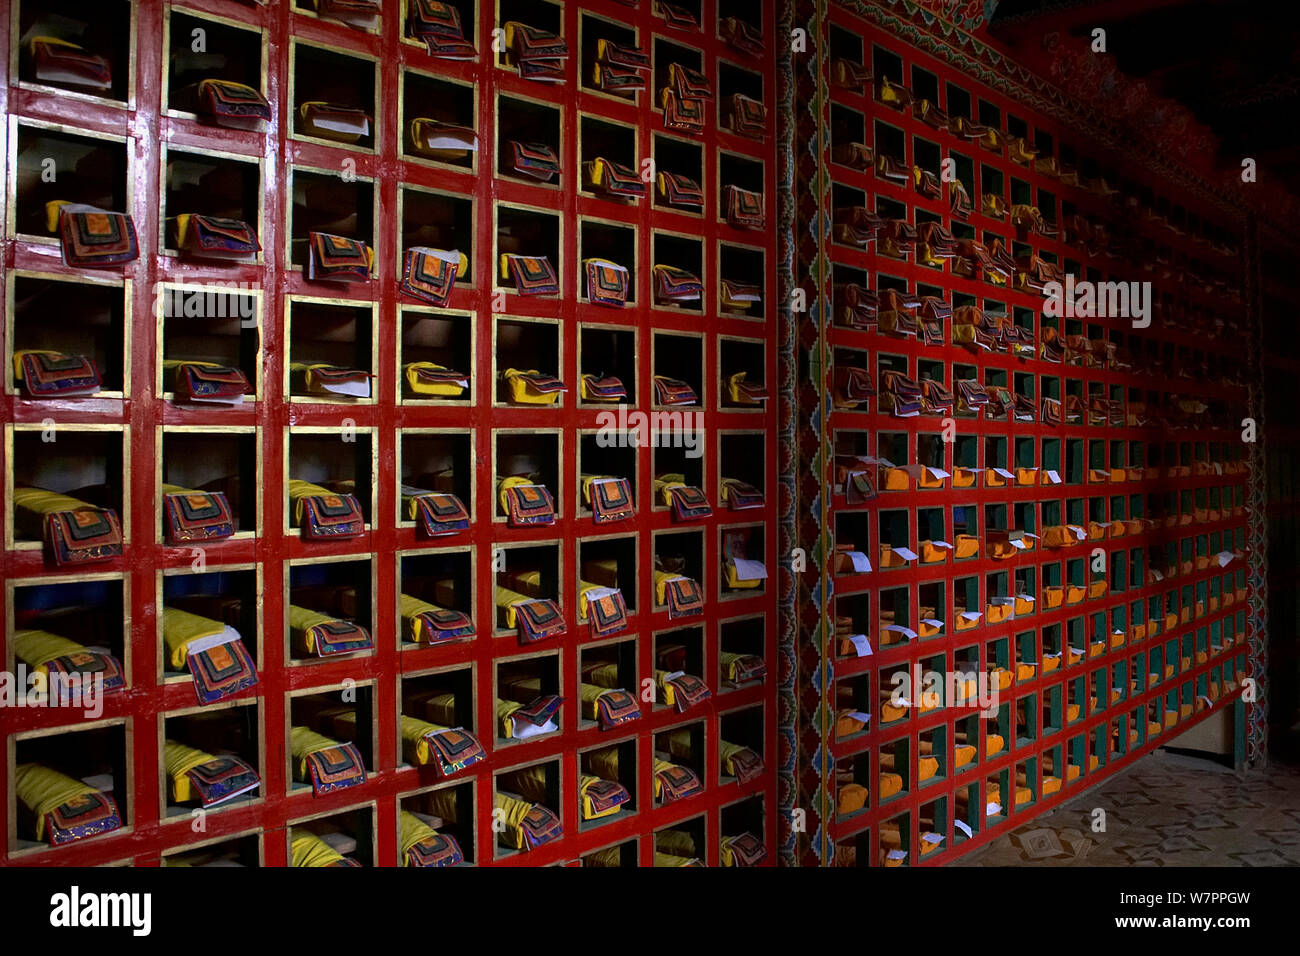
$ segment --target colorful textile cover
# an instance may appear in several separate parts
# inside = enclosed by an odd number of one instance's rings
[[[629,273],[626,267],[608,260],[593,258],[584,261],[588,299],[594,304],[611,307],[620,308],[626,304],[629,286]]]
[[[122,555],[122,534],[119,517],[114,509],[101,509],[72,497],[41,489],[16,487],[13,491],[16,526],[34,537],[42,537],[56,566],[78,565],[106,561]]]
[[[304,538],[326,540],[361,536],[365,531],[363,514],[358,500],[352,494],[337,494],[319,486],[297,479],[290,479],[289,495],[293,508],[294,525],[301,527]]]
[[[679,713],[708,699],[712,692],[700,678],[678,671],[673,672],[656,670],[655,677],[663,695],[665,704],[674,707]]]
[[[50,350],[17,350],[14,354],[14,374],[16,383],[22,383],[25,393],[31,398],[65,398],[97,394],[101,387],[101,376],[93,359],[83,355],[66,354]]]
[[[464,373],[450,369],[432,362],[424,361],[409,363],[403,368],[408,386],[415,395],[442,397],[461,397],[469,385],[469,377]]]
[[[659,193],[669,205],[697,207],[703,207],[703,195],[701,187],[696,181],[685,176],[665,171],[659,171],[656,177]]]
[[[723,652],[719,656],[725,677],[734,684],[741,684],[764,679],[767,673],[764,658],[755,655]]]
[[[665,24],[676,29],[690,31],[698,31],[701,27],[696,17],[689,9],[660,0],[655,0],[655,12],[665,20]]]
[[[52,201],[46,204],[47,224],[50,231],[58,233],[64,262],[71,266],[105,267],[119,265],[136,260],[139,255],[138,239],[131,216],[122,213],[106,211],[90,205]]]
[[[337,105],[322,101],[306,101],[299,106],[300,132],[336,142],[355,144],[371,134],[371,116],[362,109]]]
[[[698,582],[679,574],[656,570],[654,574],[657,603],[667,605],[670,619],[693,616],[703,613],[703,593]]]
[[[309,250],[308,277],[311,281],[324,280],[354,282],[370,282],[374,259],[374,251],[368,244],[360,240],[326,233],[308,232]]]
[[[583,715],[586,719],[598,721],[602,730],[609,730],[622,724],[642,717],[636,697],[622,689],[608,688],[588,683],[582,683],[580,688],[583,711]]]
[[[168,738],[164,748],[164,761],[173,803],[186,803],[197,799],[204,808],[214,806],[256,789],[260,784],[260,778],[255,769],[237,756],[228,754],[213,755]]]
[[[291,604],[289,608],[289,619],[291,638],[296,649],[302,653],[323,657],[356,652],[373,648],[373,641],[369,632],[355,623]]]
[[[661,375],[655,375],[653,381],[656,395],[657,403],[661,405],[675,406],[694,405],[698,404],[698,398],[692,386],[685,381]]]
[[[507,848],[528,851],[559,838],[564,834],[558,816],[546,807],[497,792],[494,796],[494,808],[503,812],[498,818],[504,821],[504,828],[498,835],[498,842]]]
[[[698,276],[683,269],[657,263],[653,268],[656,301],[668,304],[697,301],[702,297],[702,283]]]
[[[692,796],[703,791],[702,781],[694,771],[687,767],[657,758],[653,760],[655,797],[663,803],[672,802]]]
[[[765,135],[767,116],[766,107],[759,101],[735,92],[731,97],[728,115],[728,122],[732,131],[741,136],[756,140],[762,140]]]
[[[366,779],[366,771],[360,754],[353,744],[335,741],[306,727],[294,726],[290,732],[291,751],[294,759],[294,779],[300,782],[310,782],[314,795],[318,796],[364,783]]]
[[[722,478],[720,485],[720,499],[731,511],[744,510],[763,507],[765,500],[763,492],[751,485],[738,479]]]
[[[205,540],[214,540],[232,536],[235,532],[233,516],[225,494],[218,492],[208,492],[185,489],[165,483],[162,487],[164,511],[168,543],[173,544]]]
[[[12,783],[17,798],[35,817],[35,839],[46,839],[51,847],[117,830],[122,826],[122,819],[112,796],[98,791],[92,786],[40,764],[28,763],[16,766]]]
[[[627,789],[619,782],[585,774],[579,774],[579,790],[583,820],[601,819],[617,813],[623,804],[628,803],[631,797]]]
[[[672,87],[664,87],[661,92],[661,104],[663,111],[665,128],[695,134],[703,133],[704,117],[704,101],[696,99],[684,99]]]
[[[521,371],[509,367],[502,373],[511,401],[522,404],[552,405],[557,402],[561,394],[567,391],[567,386],[557,377],[543,373],[535,369]]]
[[[291,866],[296,867],[360,867],[360,863],[339,853],[312,832],[294,827],[291,831]]]
[[[448,776],[463,770],[485,758],[486,754],[476,737],[462,728],[451,728],[403,714],[400,719],[404,758],[416,766],[433,765],[441,776]]]
[[[452,493],[427,491],[403,485],[401,489],[402,499],[407,518],[419,522],[427,536],[434,537],[449,535],[467,529],[470,523],[468,510],[458,497]]]
[[[468,271],[468,258],[458,251],[441,250],[430,247],[410,247],[405,252],[401,291],[424,302],[441,307],[446,305],[456,279]]]
[[[638,199],[646,195],[647,185],[641,178],[636,169],[611,161],[602,157],[598,157],[588,165],[591,184],[599,192],[612,197]]]
[[[761,56],[764,49],[761,32],[749,23],[737,17],[732,16],[721,19],[719,26],[719,32],[724,41],[737,50],[750,56],[755,57]]]
[[[582,375],[580,381],[581,398],[586,401],[612,402],[627,398],[627,391],[621,380],[614,376],[607,376],[599,377],[594,374],[589,373]]]
[[[624,630],[628,625],[626,605],[620,589],[595,586],[584,583],[580,595],[580,606],[587,621],[593,638],[606,637]]]
[[[764,768],[762,757],[753,749],[722,740],[719,745],[722,769],[724,774],[735,777],[743,785],[762,776]]]
[[[195,214],[182,214],[176,218],[177,244],[179,248],[197,257],[246,260],[254,257],[262,250],[255,229],[247,223],[240,220]]]
[[[674,521],[679,522],[704,519],[712,515],[712,509],[703,491],[697,487],[685,485],[683,474],[661,476],[655,480],[656,491],[662,495],[665,503],[671,508]]]
[[[506,604],[506,627],[517,628],[520,643],[531,643],[564,634],[565,626],[563,615],[558,605],[553,600],[528,598],[498,586],[497,591],[497,602],[500,607],[504,599],[515,598]]]
[[[519,295],[557,295],[559,291],[559,282],[553,267],[546,256],[531,256],[512,254],[502,254],[500,258],[501,278],[511,278]]]
[[[755,303],[762,302],[762,287],[756,284],[743,282],[731,278],[723,277],[720,284],[720,303],[724,310],[747,312]]]
[[[560,162],[556,153],[547,143],[510,141],[513,169],[522,175],[547,183],[560,172]]]
[[[746,381],[748,372],[743,371],[732,374],[726,381],[726,389],[729,402],[740,405],[759,405],[770,397],[768,389],[764,385],[751,383]]]
[[[454,837],[438,833],[411,812],[403,810],[399,813],[401,866],[426,867],[453,866],[464,862],[463,852]]]
[[[14,653],[33,671],[45,674],[50,678],[50,689],[57,691],[61,683],[66,684],[66,678],[77,674],[82,681],[101,675],[104,692],[120,690],[126,685],[120,662],[110,654],[91,650],[67,638],[43,630],[19,629],[14,632]]]
[[[198,94],[200,112],[208,119],[218,125],[241,129],[257,129],[260,123],[269,123],[272,118],[271,106],[260,91],[248,85],[228,80],[210,78],[199,81]]]
[[[467,637],[473,637],[476,632],[471,618],[462,612],[443,608],[406,594],[400,594],[400,610],[405,638],[413,642],[432,644]]]
[[[375,31],[379,26],[381,10],[380,0],[316,0],[318,14],[323,18],[336,20],[354,29],[365,31]]]
[[[499,480],[498,487],[500,506],[512,527],[535,525],[550,525],[555,523],[556,518],[553,498],[545,485],[537,484],[519,476],[510,476]]]
[[[237,631],[220,622],[175,608],[164,608],[162,615],[163,638],[166,646],[168,668],[175,671],[190,670],[199,704],[207,704],[226,698],[258,683],[258,676],[254,662]]]
[[[204,361],[164,360],[164,368],[171,370],[173,374],[173,391],[177,400],[204,403],[240,404],[252,389],[243,371],[237,368]]]
[[[759,230],[765,229],[766,221],[762,193],[747,190],[728,184],[725,188],[726,196],[726,220],[732,227]]]
[[[27,42],[36,81],[43,83],[53,83],[79,86],[102,91],[111,89],[112,83],[111,65],[107,58],[91,53],[74,43],[51,36],[34,36]]]
[[[291,374],[304,390],[312,394],[356,398],[369,398],[371,394],[371,381],[375,376],[371,373],[363,370],[318,363],[313,364],[298,362],[290,362]]]
[[[582,481],[583,496],[592,509],[594,523],[604,523],[625,520],[635,516],[635,509],[630,482],[625,478],[596,476],[583,476]]]
[[[430,55],[450,59],[471,59],[477,54],[473,43],[465,39],[458,10],[453,5],[442,0],[411,0],[407,23],[409,32],[413,37],[424,41]]]
[[[745,832],[738,835],[723,838],[721,852],[722,866],[757,866],[765,858],[767,853],[766,849],[759,839],[751,833]]]

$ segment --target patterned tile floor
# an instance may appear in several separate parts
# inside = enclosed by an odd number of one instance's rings
[[[991,843],[953,866],[1300,866],[1300,766],[1273,761],[1265,770],[1242,774],[1210,760],[1160,750],[1143,759],[1126,772]],[[1104,830],[1094,831],[1095,809],[1104,810]]]

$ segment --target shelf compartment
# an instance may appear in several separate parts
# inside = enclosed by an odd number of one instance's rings
[[[8,426],[6,432],[11,452],[6,496],[11,505],[11,519],[6,528],[6,548],[40,550],[44,536],[44,516],[18,507],[13,494],[15,488],[37,488],[66,495],[99,508],[115,511],[121,523],[123,544],[130,540],[130,517],[124,511],[124,487],[127,447],[125,430],[118,426],[61,426],[52,432],[47,426]]]
[[[257,430],[251,427],[237,430],[190,426],[186,428],[161,428],[159,465],[160,485],[171,485],[185,490],[206,491],[224,495],[230,511],[235,534],[256,535],[260,532],[259,504],[262,487],[262,473]],[[166,508],[160,504],[159,513],[158,540],[169,540]]]
[[[11,187],[14,191],[11,198],[9,232],[51,243],[57,242],[48,226],[46,204],[55,201],[87,204],[105,210],[130,214],[132,210],[132,196],[130,187],[132,142],[122,138],[77,132],[24,120],[14,124]]]
[[[126,320],[130,290],[130,283],[64,279],[37,273],[11,272],[8,278],[6,315],[8,328],[5,338],[10,343],[4,389],[11,394],[25,391],[14,379],[13,353],[24,350],[51,350],[72,355],[84,355],[94,362],[100,377],[100,396],[128,394],[129,390],[129,370],[125,357],[130,353],[128,324]],[[48,315],[56,310],[62,315],[59,322],[48,322]]]
[[[370,57],[360,54],[347,54],[292,38],[290,42],[289,59],[290,82],[289,99],[293,113],[291,127],[293,138],[330,145],[369,151],[379,142],[377,105],[379,101],[379,63]],[[304,116],[303,106],[313,102],[349,111],[338,128],[328,136]]]
[[[475,590],[476,572],[473,552],[462,547],[454,547],[398,553],[397,587],[398,591],[399,648],[405,650],[425,646],[425,640],[417,642],[414,621],[406,619],[401,612],[401,597],[408,596],[446,610],[459,612],[468,618],[472,633],[455,635],[448,640],[471,640],[484,630],[475,619]]]
[[[229,756],[241,761],[260,778],[261,718],[257,703],[240,703],[231,706],[180,711],[161,715],[159,768],[166,767],[166,744],[173,742],[219,759]],[[173,775],[163,772],[159,782],[162,795],[160,811],[163,820],[199,816],[211,812],[245,808],[263,799],[261,781],[252,789],[201,810],[202,797],[197,787],[187,779],[182,783],[183,793],[179,793]]]
[[[174,376],[166,362],[208,362],[241,371],[254,393],[245,396],[246,401],[257,401],[263,398],[261,336],[263,295],[260,290],[239,290],[166,283],[160,285],[158,311],[162,329],[158,342],[159,349],[157,393],[167,400],[174,400]]]
[[[165,91],[162,98],[166,109],[187,114],[201,113],[199,85],[205,79],[221,80],[247,86],[265,95],[266,89],[263,61],[266,39],[260,31],[223,18],[206,16],[179,9],[168,9],[165,13],[166,48]]]
[[[282,624],[285,644],[285,659],[296,662],[373,653],[374,641],[374,594],[376,586],[376,570],[373,560],[368,557],[363,559],[312,559],[289,562],[286,575],[285,616]],[[369,646],[356,646],[354,650],[327,650],[318,645],[313,648],[304,644],[307,635],[296,633],[292,625],[294,608],[318,614],[335,621],[350,623],[362,629],[363,633],[352,631],[344,636],[349,646],[362,644],[369,640]]]

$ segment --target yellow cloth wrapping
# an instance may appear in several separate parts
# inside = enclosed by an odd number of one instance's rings
[[[684,474],[674,473],[668,473],[658,476],[654,481],[654,489],[656,494],[660,496],[666,506],[672,506],[671,488],[687,487]]]
[[[291,637],[296,647],[304,653],[316,653],[315,641],[309,631],[315,626],[329,623],[338,619],[332,616],[290,604],[289,609],[289,618]]]
[[[542,392],[537,391],[531,383],[522,376],[540,374],[537,369],[522,371],[508,367],[502,374],[506,382],[510,395],[511,401],[522,404],[555,405],[563,391]]]
[[[45,838],[45,816],[62,805],[79,796],[99,793],[95,787],[45,766],[33,762],[16,766],[14,777],[14,790],[19,800],[32,811],[35,817],[35,836],[38,841]]]
[[[655,569],[653,573],[656,599],[656,603],[662,605],[667,604],[667,586],[669,581],[686,576],[675,572],[671,572]]]
[[[580,683],[580,693],[583,718],[590,720],[599,720],[599,707],[598,702],[601,696],[610,692],[611,688],[585,683]]]
[[[339,746],[340,742],[332,739],[303,726],[292,726],[290,734],[292,755],[295,759],[295,779],[302,781],[309,779],[307,756],[317,752]]]
[[[425,716],[430,722],[443,724],[451,728],[455,723],[455,694],[447,693],[433,696],[424,701]]]
[[[518,850],[526,849],[526,839],[521,824],[531,810],[533,805],[525,800],[514,798],[498,792],[494,796],[494,809],[502,812],[502,818],[505,828],[498,835],[498,841],[508,847]]]
[[[585,865],[600,867],[621,867],[621,847],[614,846],[588,854],[583,859]]]
[[[443,610],[436,605],[407,594],[400,594],[400,615],[412,640],[418,643],[426,642],[430,635],[423,633],[428,627],[419,615]]]
[[[601,811],[596,811],[591,800],[587,794],[587,790],[593,785],[603,782],[603,778],[585,774],[579,774],[579,791],[582,802],[582,815],[584,820],[592,820],[605,818],[617,814],[622,808],[621,804],[615,805]]]
[[[723,773],[729,776],[737,776],[732,761],[737,752],[751,750],[753,749],[741,745],[734,744],[724,740],[719,740],[719,747]]]
[[[678,766],[671,762],[656,757],[653,761],[652,771],[655,775],[654,784],[654,794],[657,799],[661,797],[663,788],[662,783],[658,776],[661,771],[670,770]]]
[[[514,739],[514,722],[511,715],[524,705],[517,702],[503,700],[499,698],[496,701],[496,711],[499,735],[506,739]]]
[[[408,385],[415,394],[424,395],[447,396],[459,396],[464,393],[466,387],[449,381],[425,382],[419,374],[421,370],[440,371],[450,371],[446,367],[432,362],[422,361],[409,363],[405,367],[405,373]]]
[[[66,495],[38,488],[16,487],[13,492],[13,501],[16,507],[30,511],[43,516],[59,512],[95,508],[93,505]]]
[[[585,756],[587,761],[588,769],[597,775],[606,779],[615,780],[619,779],[619,752],[616,746],[588,752]]]
[[[618,480],[617,476],[607,475],[583,475],[581,478],[581,487],[584,504],[590,505],[591,501],[591,487],[593,482],[605,480]]]
[[[697,858],[689,857],[685,857],[674,854],[666,853],[656,850],[654,854],[654,867],[674,867],[697,866],[701,865]]]
[[[196,640],[221,634],[226,629],[225,625],[218,621],[175,608],[164,608],[162,617],[164,641],[168,652],[168,663],[173,671],[185,671],[187,667],[187,650],[189,645]]]
[[[584,676],[590,681],[604,688],[612,689],[618,686],[619,678],[618,663],[605,663],[593,668]]]
[[[518,627],[517,611],[514,606],[517,603],[526,602],[534,599],[498,584],[495,590],[495,601],[498,609],[504,611],[504,627],[508,629]]]
[[[316,835],[306,830],[294,828],[291,832],[291,866],[296,867],[322,867],[334,865],[345,858]]]
[[[400,726],[404,755],[409,762],[416,765],[425,765],[431,762],[433,755],[427,736],[449,728],[406,715],[400,715]]]
[[[408,851],[419,842],[437,836],[436,831],[410,812],[404,810],[399,812],[399,832],[400,866],[409,866]]]
[[[655,834],[655,849],[657,853],[664,853],[676,856],[691,858],[695,857],[697,852],[694,840],[689,833],[678,830],[665,830]]]
[[[212,755],[170,739],[165,741],[164,756],[165,769],[170,780],[174,803],[181,803],[193,798],[188,771],[215,759]]]
[[[328,489],[300,479],[290,478],[288,491],[290,499],[293,504],[293,520],[295,525],[300,524],[303,517],[304,499],[313,496],[332,496],[337,494]]]
[[[14,632],[14,649],[18,658],[37,671],[43,673],[47,672],[46,663],[55,658],[77,653],[86,650],[83,646],[64,637],[40,630],[19,629]]]

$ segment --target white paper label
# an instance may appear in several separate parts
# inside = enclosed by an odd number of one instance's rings
[[[856,634],[849,638],[856,651],[858,657],[870,656],[872,652],[869,640],[865,634]]]
[[[911,629],[901,625],[891,624],[883,627],[882,630],[903,634],[909,640],[917,638],[917,632]]]
[[[954,819],[954,826],[964,834],[967,838],[971,838],[973,835],[972,829],[963,821]]]
[[[768,575],[765,567],[762,562],[739,558],[732,558],[737,579],[744,581],[766,579]]]
[[[870,572],[872,569],[870,562],[867,556],[861,552],[856,551],[852,551],[848,553],[855,572],[862,573]]]
[[[1062,482],[1058,472],[1055,470],[1047,470],[1045,473],[1050,484],[1058,484]]]
[[[897,555],[908,561],[917,560],[917,554],[911,550],[905,547],[895,547],[891,550]]]

